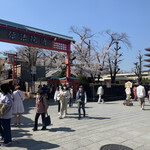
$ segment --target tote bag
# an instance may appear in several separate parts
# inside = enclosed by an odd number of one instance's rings
[[[46,114],[48,115],[45,117],[45,125],[47,126],[51,124],[51,120],[50,115]]]

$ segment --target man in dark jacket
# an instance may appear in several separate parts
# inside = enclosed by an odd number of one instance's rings
[[[85,118],[85,105],[87,102],[87,97],[86,93],[83,89],[83,88],[82,84],[80,87],[79,85],[79,90],[78,90],[76,98],[78,103],[78,108],[79,118],[78,119],[82,118],[81,117],[81,106],[83,111],[83,115]]]

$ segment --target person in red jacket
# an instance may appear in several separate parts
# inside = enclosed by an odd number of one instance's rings
[[[43,126],[41,130],[46,130],[45,119],[45,114],[47,114],[47,112],[48,106],[47,101],[43,95],[42,96],[42,91],[41,91],[37,93],[36,98],[36,110],[35,121],[33,131],[37,131],[38,127],[38,119],[41,114],[42,118],[42,122]]]

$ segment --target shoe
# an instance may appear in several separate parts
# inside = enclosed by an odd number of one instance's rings
[[[78,117],[78,121],[79,120],[82,118]]]
[[[37,129],[35,128],[31,129],[34,131],[37,131]]]
[[[0,141],[4,140],[4,137],[1,136],[0,139]]]
[[[14,126],[17,127],[17,123],[14,123]]]
[[[46,127],[42,127],[41,131],[42,130],[46,130]]]
[[[62,116],[59,116],[59,119],[63,119]]]
[[[66,114],[65,114],[61,117],[64,118],[66,117]]]
[[[58,117],[60,117],[60,113],[58,113]]]

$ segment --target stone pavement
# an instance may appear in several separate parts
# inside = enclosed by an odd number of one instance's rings
[[[23,116],[22,123],[23,123],[21,127],[12,127],[12,134],[13,140],[12,144],[8,147],[0,147],[0,149],[5,150],[45,150],[49,149],[62,150],[99,150],[101,146],[108,144],[117,144],[130,147],[135,150],[150,150],[150,105],[148,101],[146,101],[145,111],[140,110],[139,103],[135,101],[133,106],[124,106],[122,101],[115,101],[107,102],[103,104],[98,104],[95,102],[91,102],[86,105],[86,109],[87,117],[83,119],[79,120],[78,119],[76,103],[73,108],[68,108],[68,114],[66,118],[62,119],[58,119],[57,105],[50,105],[48,111],[51,116],[52,125],[48,127],[46,131],[41,131],[41,118],[39,118],[39,130],[34,132],[32,131],[35,112],[35,100],[30,99],[24,101],[25,108],[25,112]]]

